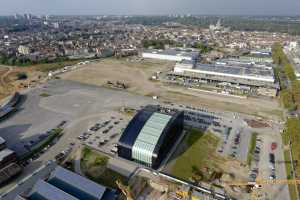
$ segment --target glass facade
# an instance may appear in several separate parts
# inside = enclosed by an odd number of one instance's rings
[[[141,130],[132,148],[132,159],[133,159],[150,167],[152,166],[152,162],[153,152],[158,141],[164,129],[172,117],[171,116],[159,113],[153,113],[144,126]]]

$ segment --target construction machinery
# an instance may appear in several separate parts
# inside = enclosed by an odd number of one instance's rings
[[[127,200],[134,200],[133,196],[132,195],[127,186],[124,185],[121,181],[117,180],[116,183],[116,184],[121,191],[123,193]]]
[[[176,196],[180,198],[181,199],[185,199],[189,197],[188,191],[176,191]]]
[[[247,186],[251,187],[252,191],[251,196],[251,200],[258,200],[259,198],[259,194],[258,196],[259,189],[261,189],[263,185],[277,185],[284,184],[291,185],[295,185],[295,186],[300,184],[300,179],[280,179],[268,180],[258,179],[254,182],[236,182],[228,183],[229,186]],[[298,197],[297,198],[298,200]]]

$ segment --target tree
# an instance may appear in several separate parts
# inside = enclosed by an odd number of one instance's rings
[[[199,43],[196,43],[191,47],[195,48],[200,49],[202,53],[207,53],[213,50],[213,48],[208,46],[208,45],[205,44],[201,42],[197,42]]]
[[[24,72],[19,72],[17,75],[18,80],[23,80],[28,78],[27,74]]]

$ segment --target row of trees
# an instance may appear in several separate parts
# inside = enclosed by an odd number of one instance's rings
[[[142,43],[143,47],[146,48],[152,47],[156,49],[165,49],[165,45],[175,45],[175,42],[171,40],[143,40]]]
[[[12,56],[9,57],[5,55],[0,55],[0,64],[15,66],[15,65],[18,66],[26,66],[34,64],[32,62],[32,61],[27,58]]]
[[[35,61],[28,59],[30,58],[22,57],[12,56],[8,56],[4,54],[0,54],[0,64],[14,66],[20,66],[20,67],[24,66],[28,66],[36,64],[43,64],[47,63],[62,62],[67,60],[69,59],[65,57],[61,57],[51,60],[49,60],[46,58]]]
[[[142,43],[143,47],[146,48],[153,47],[155,49],[165,49],[165,45],[169,45],[177,47],[182,47],[183,45],[172,40],[143,40]],[[198,43],[194,43],[191,47],[199,49],[203,53],[207,53],[213,50],[213,48],[207,45],[202,42],[196,42]]]
[[[198,42],[196,43],[191,47],[196,48],[202,51],[200,52],[202,53],[207,53],[213,50],[213,48],[201,42]]]
[[[296,78],[293,67],[292,66],[283,50],[283,48],[281,44],[277,43],[273,45],[272,54],[274,62],[277,66],[275,70],[275,74],[279,82],[280,82],[281,90],[280,96],[283,104],[286,109],[291,110],[299,109],[300,107],[300,83]]]
[[[292,142],[291,144],[294,161],[299,160],[300,158],[300,145],[297,144],[297,141],[300,141],[300,136],[299,132],[300,128],[300,121],[299,119],[295,117],[290,117],[292,118],[288,118],[285,125],[285,129],[283,134],[282,135],[283,142],[285,145],[289,145],[290,142]],[[299,174],[300,174],[300,165],[296,165],[296,173]]]

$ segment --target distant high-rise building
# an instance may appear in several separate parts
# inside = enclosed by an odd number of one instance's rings
[[[30,13],[26,13],[28,14],[24,14],[24,16],[27,20],[31,20],[32,16]]]
[[[56,23],[53,23],[53,27],[56,29],[60,28],[59,27],[59,23],[58,22],[54,22]]]

